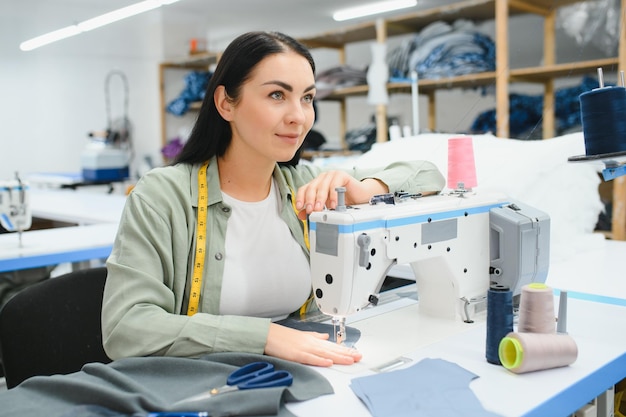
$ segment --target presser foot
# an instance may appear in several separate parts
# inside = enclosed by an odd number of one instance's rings
[[[345,324],[346,320],[345,317],[338,318],[334,317],[332,319],[333,327],[333,331],[335,336],[335,340],[337,344],[344,344],[346,337],[346,328]]]

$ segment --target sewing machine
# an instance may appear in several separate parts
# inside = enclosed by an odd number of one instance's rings
[[[4,229],[10,232],[18,231],[19,239],[21,246],[21,232],[30,228],[32,223],[32,217],[29,202],[28,184],[21,181],[16,173],[16,180],[0,181],[0,223]]]
[[[312,283],[319,310],[345,326],[345,317],[377,303],[380,289],[389,270],[394,264],[410,264],[416,280],[420,313],[447,318],[461,317],[465,321],[470,322],[478,304],[484,302],[491,282],[508,286],[515,294],[519,294],[522,286],[531,282],[546,282],[549,257],[549,217],[544,213],[518,202],[512,203],[502,194],[454,193],[423,197],[400,193],[374,197],[369,204],[345,206],[344,190],[338,190],[339,204],[336,209],[312,213],[309,217]]]

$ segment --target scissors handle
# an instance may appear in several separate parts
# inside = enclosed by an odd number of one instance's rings
[[[244,382],[252,379],[260,375],[272,372],[274,368],[273,364],[266,362],[260,361],[262,362],[254,362],[247,364],[243,366],[231,373],[227,379],[227,385],[238,385]]]
[[[280,370],[260,375],[252,379],[246,381],[237,385],[240,390],[263,388],[277,387],[284,386],[291,386],[293,382],[293,378],[291,374],[287,371]]]

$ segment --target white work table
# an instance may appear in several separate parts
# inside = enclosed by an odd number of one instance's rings
[[[620,241],[606,241],[599,247],[595,246],[590,250],[585,250],[575,254],[567,262],[557,262],[550,265],[547,283],[554,288],[568,291],[570,298],[578,298],[607,303],[616,303],[626,307],[626,280],[624,276],[626,269],[626,242]]]
[[[103,223],[90,225],[65,227],[39,230],[27,231],[23,233],[20,247],[17,233],[0,234],[0,272],[19,270],[38,267],[56,265],[63,263],[74,263],[98,259],[103,259],[109,256],[117,230],[117,223]]]
[[[32,217],[77,224],[118,223],[122,213],[126,199],[125,195],[66,190],[51,190],[31,188],[30,199]]]
[[[554,307],[558,307],[558,290],[568,290],[567,330],[577,343],[579,351],[577,360],[570,366],[517,375],[486,361],[485,312],[479,313],[471,325],[457,320],[438,319],[421,315],[413,297],[415,287],[407,287],[394,291],[401,296],[394,301],[361,312],[349,318],[348,324],[360,330],[361,338],[355,345],[364,355],[362,362],[351,366],[336,366],[326,369],[314,368],[327,378],[334,387],[335,394],[300,403],[290,403],[287,408],[298,416],[342,415],[370,417],[370,413],[350,388],[350,381],[355,377],[375,374],[374,369],[403,357],[410,360],[404,367],[410,366],[425,358],[440,358],[457,364],[479,376],[469,385],[486,409],[506,417],[567,417],[626,377],[626,280],[623,276],[626,266],[626,242],[607,241],[599,248],[578,252],[564,260],[551,263],[546,283],[556,290]],[[23,247],[19,248],[16,234],[0,235],[0,271],[107,257],[111,249],[125,198],[120,196],[90,194],[73,191],[36,191],[32,197],[33,216],[83,225],[55,229],[28,231],[23,234]]]
[[[72,226],[37,230],[27,230],[22,233],[22,243],[20,247],[17,233],[0,234],[0,272],[56,265],[63,263],[75,263],[97,259],[106,259],[110,254],[126,199],[123,195],[88,192],[69,190],[51,190],[34,188],[29,195],[31,210],[33,217],[72,224]]]
[[[606,241],[606,248],[577,254],[569,260],[552,264],[546,283],[556,290],[568,289],[567,331],[575,340],[579,350],[577,360],[570,366],[516,375],[500,366],[490,364],[485,360],[486,338],[485,313],[478,314],[474,324],[463,323],[461,319],[453,320],[430,318],[419,313],[417,303],[407,298],[361,312],[350,318],[349,325],[360,330],[361,338],[355,345],[364,355],[362,362],[351,366],[336,366],[327,369],[315,368],[330,381],[334,388],[335,394],[288,406],[293,413],[301,417],[327,415],[372,416],[349,386],[352,378],[375,374],[374,369],[403,357],[411,361],[395,369],[413,365],[425,358],[439,358],[455,363],[479,376],[469,385],[485,409],[507,417],[567,417],[626,377],[626,309],[626,284],[623,277],[626,249],[626,242]],[[558,294],[555,298],[555,309],[558,308]]]

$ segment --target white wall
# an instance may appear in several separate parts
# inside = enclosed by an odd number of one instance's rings
[[[108,29],[99,29],[29,52],[19,51],[19,43],[27,39],[72,23],[66,16],[94,16],[93,10],[82,10],[80,3],[73,3],[74,10],[66,3],[61,10],[45,2],[13,1],[10,7],[3,7],[0,16],[0,116],[1,124],[0,179],[13,178],[15,171],[25,174],[36,172],[76,172],[80,170],[80,154],[88,141],[87,132],[104,129],[108,126],[105,108],[105,78],[110,71],[117,70],[124,72],[129,81],[129,118],[133,126],[134,147],[138,158],[147,153],[159,158],[158,63],[162,58],[162,25],[159,11],[155,11],[113,24]],[[120,78],[112,76],[110,84],[111,115],[113,119],[123,116],[124,89]]]

